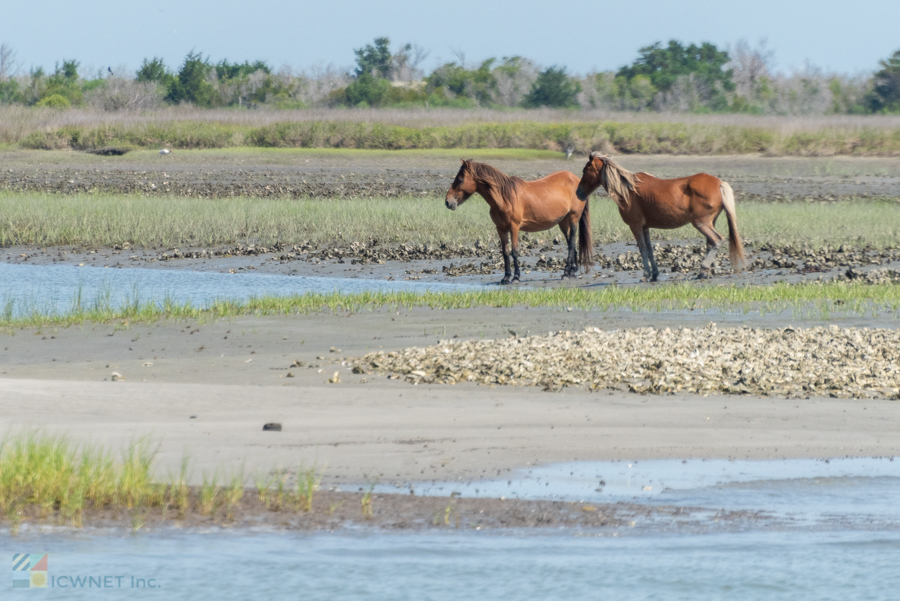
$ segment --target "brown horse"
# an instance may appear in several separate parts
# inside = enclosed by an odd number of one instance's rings
[[[592,246],[587,197],[582,201],[577,196],[578,176],[566,171],[556,172],[538,180],[528,181],[518,177],[510,177],[489,165],[471,160],[463,160],[460,169],[445,198],[447,209],[454,210],[477,191],[490,205],[490,215],[497,229],[504,260],[505,274],[501,284],[520,281],[519,254],[519,231],[534,232],[547,230],[558,225],[568,243],[568,256],[563,277],[575,277],[579,262],[588,272],[592,261]],[[578,251],[575,247],[576,228],[579,232]],[[510,256],[514,264],[514,275],[510,269]]]
[[[644,267],[644,274],[648,281],[657,281],[659,272],[655,261],[648,228],[673,229],[690,223],[707,238],[707,253],[702,263],[698,279],[708,277],[719,246],[724,239],[714,228],[715,221],[724,209],[729,227],[730,258],[735,274],[745,268],[746,261],[742,242],[737,229],[734,196],[731,186],[713,176],[703,173],[676,179],[659,179],[647,173],[631,173],[618,165],[607,156],[595,152],[590,155],[577,189],[578,198],[585,199],[601,185],[618,206],[621,217],[631,229],[640,249]]]

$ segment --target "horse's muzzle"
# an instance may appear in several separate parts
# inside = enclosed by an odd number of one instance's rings
[[[445,204],[448,209],[453,211],[457,209],[458,205],[457,201],[452,201],[448,199],[445,199]]]
[[[582,186],[578,186],[576,190],[576,194],[577,198],[581,201],[586,201],[589,195],[585,194],[583,189]]]

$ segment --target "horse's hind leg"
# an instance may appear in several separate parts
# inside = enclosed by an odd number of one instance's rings
[[[714,229],[712,225],[704,222],[698,222],[693,225],[707,238],[707,253],[701,264],[701,269],[698,275],[698,279],[704,279],[710,277],[710,270],[715,260],[718,249],[724,238]]]
[[[644,237],[651,270],[649,281],[654,282],[658,281],[659,270],[656,262],[652,244],[649,234],[649,228],[645,225],[642,232]]]

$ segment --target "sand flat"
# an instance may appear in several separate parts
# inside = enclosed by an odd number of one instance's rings
[[[196,481],[204,470],[244,466],[251,470],[314,464],[326,467],[326,482],[404,481],[490,477],[533,464],[580,460],[672,458],[783,458],[893,455],[900,446],[900,403],[880,400],[796,399],[742,395],[645,395],[615,391],[592,392],[575,388],[550,393],[534,387],[418,385],[380,376],[353,374],[343,361],[376,348],[392,349],[433,344],[437,339],[509,336],[508,329],[518,328],[520,335],[595,325],[606,329],[642,325],[696,325],[710,321],[710,316],[645,315],[552,310],[476,309],[461,311],[384,311],[364,314],[242,318],[201,324],[170,321],[119,328],[104,325],[40,330],[18,330],[0,341],[0,429],[6,432],[25,427],[43,428],[118,449],[144,434],[159,442],[159,472],[176,471],[185,451],[191,456]],[[718,316],[719,324],[755,323],[752,316]],[[282,422],[283,432],[262,432],[263,423]],[[763,322],[772,327],[784,320],[769,316]],[[326,383],[338,371],[341,384]],[[112,371],[126,378],[113,382]],[[289,367],[299,359],[305,367]],[[864,325],[888,326],[869,320]]]

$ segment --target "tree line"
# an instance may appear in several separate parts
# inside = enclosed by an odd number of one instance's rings
[[[277,70],[264,61],[232,63],[227,60],[215,61],[192,50],[175,69],[157,57],[145,59],[135,74],[109,68],[90,75],[81,73],[78,60],[62,60],[50,73],[39,67],[20,73],[13,49],[0,43],[0,103],[59,108],[86,106],[109,110],[152,108],[166,104],[191,104],[201,107],[294,108],[319,107],[457,107],[584,108],[632,111],[721,112],[761,114],[866,114],[900,112],[900,50],[880,61],[874,73],[858,76],[827,74],[811,66],[787,76],[772,71],[772,53],[762,42],[753,48],[743,40],[731,48],[720,48],[710,43],[658,42],[640,49],[633,62],[616,70],[575,76],[559,65],[543,67],[522,56],[491,58],[472,64],[461,54],[425,74],[420,66],[429,53],[409,43],[392,51],[389,38],[381,37],[355,51],[356,63],[352,71],[327,68],[296,72],[288,67]]]

